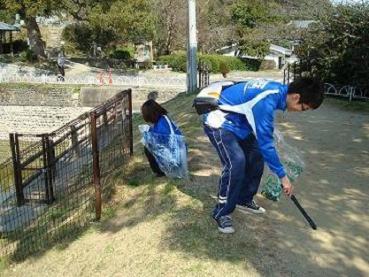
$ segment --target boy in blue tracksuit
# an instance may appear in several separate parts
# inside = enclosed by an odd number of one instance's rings
[[[274,114],[275,110],[304,111],[318,108],[323,100],[323,92],[320,82],[311,78],[302,78],[295,81],[288,86],[273,81],[259,80],[252,80],[223,87],[218,100],[219,108],[204,115],[204,130],[219,155],[223,167],[218,189],[218,202],[213,212],[213,217],[217,222],[219,230],[224,233],[233,233],[234,229],[230,215],[236,207],[242,212],[265,213],[264,209],[256,204],[253,198],[258,190],[263,171],[265,161],[269,167],[280,179],[285,193],[290,197],[293,188],[287,176],[274,145],[273,139],[274,123]]]

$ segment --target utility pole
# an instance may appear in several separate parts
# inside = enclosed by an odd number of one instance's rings
[[[187,53],[187,92],[190,93],[197,91],[197,39],[196,16],[196,0],[188,0],[188,30]]]

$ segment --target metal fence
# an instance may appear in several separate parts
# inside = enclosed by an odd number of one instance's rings
[[[284,84],[288,84],[292,82],[296,77],[297,72],[296,69],[296,63],[291,63],[293,64],[287,64],[284,69],[283,72],[283,82]]]
[[[334,84],[328,83],[324,83],[324,91],[325,95],[330,96],[344,98],[348,99],[348,101],[358,100],[361,101],[369,101],[369,88],[364,86],[344,85]],[[301,76],[303,72],[309,72],[309,67],[303,68],[297,63],[292,63],[294,64],[289,64],[285,67],[284,72],[283,84],[288,84],[294,80],[297,77]]]
[[[369,90],[362,87],[357,86],[345,85],[346,86],[334,85],[329,83],[325,83],[324,86],[326,96],[327,95],[346,98],[351,102],[352,100],[356,100],[369,101]]]
[[[82,76],[74,75],[66,75],[63,81],[55,75],[27,73],[26,74],[22,74],[15,72],[7,72],[5,69],[0,72],[0,83],[28,83],[51,84],[74,84],[97,85],[106,85],[144,87],[171,87],[184,89],[186,86],[186,78],[178,76],[154,76],[139,74],[131,76],[127,75],[115,75],[110,72],[112,71],[103,71],[98,72],[94,75],[86,75]]]
[[[9,135],[12,157],[0,164],[0,255],[10,255],[17,258],[21,258],[64,239],[69,237],[71,233],[78,232],[91,221],[100,219],[101,215],[102,195],[103,191],[108,188],[102,187],[100,180],[113,170],[125,163],[133,153],[132,126],[132,99],[131,90],[125,90],[103,104],[84,114],[54,132],[46,134],[27,135],[14,133]]]
[[[198,67],[198,81],[199,79],[198,85],[199,89],[203,88],[209,85],[209,78],[210,72],[209,65],[202,61],[200,61]]]

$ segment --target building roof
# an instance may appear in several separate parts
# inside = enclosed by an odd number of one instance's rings
[[[3,22],[0,22],[0,31],[19,31],[19,28],[13,25],[7,24]]]
[[[270,49],[270,51],[275,53],[277,54],[281,54],[289,56],[292,55],[292,50],[285,48],[284,47],[273,44],[272,45],[271,43],[269,51]]]
[[[292,55],[292,50],[290,49],[284,48],[284,47],[273,44],[271,44],[269,50],[269,54],[279,55],[290,56]],[[233,57],[238,50],[238,46],[237,44],[233,44],[231,45],[225,46],[215,51],[224,55],[231,54]],[[241,57],[248,58],[258,58],[256,57],[250,56],[244,53]]]

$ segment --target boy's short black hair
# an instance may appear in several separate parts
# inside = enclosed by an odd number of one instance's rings
[[[288,94],[296,93],[300,95],[300,99],[299,103],[307,104],[313,109],[318,108],[322,103],[324,99],[324,90],[322,82],[318,78],[308,77],[301,77],[290,83],[288,87]]]
[[[141,112],[145,121],[151,123],[156,123],[162,115],[167,115],[167,110],[165,109],[159,104],[155,101],[151,99],[149,100],[148,100],[143,104],[141,108]]]

